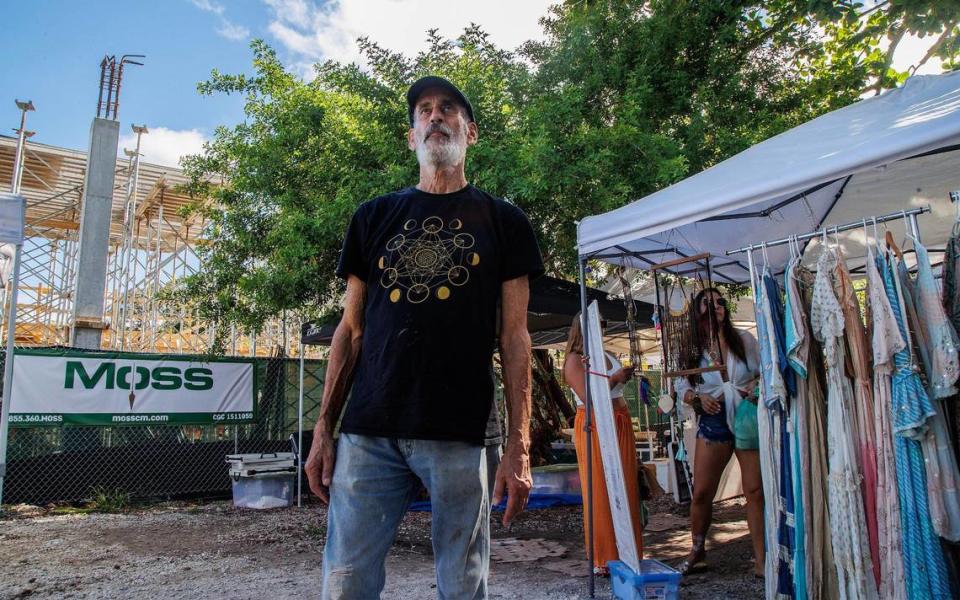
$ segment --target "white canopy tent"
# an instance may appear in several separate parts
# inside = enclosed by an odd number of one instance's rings
[[[931,247],[946,241],[956,217],[947,193],[960,188],[960,71],[947,74],[912,77],[901,87],[822,116],[754,146],[717,165],[665,189],[613,211],[583,219],[577,228],[580,259],[593,259],[640,268],[686,256],[709,252],[715,281],[744,283],[750,281],[745,255],[726,256],[728,250],[900,210],[929,205],[932,212],[918,218],[925,242]],[[863,232],[853,230],[842,237],[847,256],[862,256]],[[767,252],[770,266],[777,270],[786,265],[789,249],[782,245]]]
[[[715,283],[749,283],[750,271],[746,254],[729,255],[727,251],[907,209],[929,207],[931,211],[916,218],[927,249],[942,248],[956,222],[957,209],[950,204],[949,192],[960,189],[960,71],[949,74],[911,77],[902,87],[827,114],[756,145],[715,166],[667,188],[615,210],[583,219],[577,227],[581,290],[585,280],[586,261],[595,260],[642,269],[682,258],[708,253]],[[855,228],[840,235],[840,242],[853,272],[862,264],[867,231]],[[768,248],[765,261],[776,272],[781,272],[790,257],[787,245]],[[692,267],[689,262],[665,270],[681,276]],[[588,399],[586,420],[588,431],[592,418]],[[592,469],[588,467],[588,480],[592,480]]]

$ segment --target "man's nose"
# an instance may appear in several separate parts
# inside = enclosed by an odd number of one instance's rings
[[[439,107],[434,107],[431,112],[430,117],[430,123],[441,123],[443,120],[443,110]]]

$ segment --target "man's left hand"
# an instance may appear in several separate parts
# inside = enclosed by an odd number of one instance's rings
[[[503,526],[508,526],[515,517],[524,510],[532,487],[532,478],[528,453],[512,451],[508,448],[498,468],[495,481],[493,500],[493,505],[500,504],[506,491],[507,503],[502,520]]]

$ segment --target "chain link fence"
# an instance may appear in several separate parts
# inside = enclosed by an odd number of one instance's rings
[[[230,493],[231,484],[224,458],[233,453],[290,452],[298,430],[299,376],[299,359],[281,358],[256,358],[258,418],[254,423],[238,425],[157,425],[104,427],[10,427],[3,501],[10,504],[20,503],[41,504],[89,500],[98,490],[122,493],[139,500],[224,496]],[[309,359],[304,361],[304,432],[311,432],[319,413],[326,361]]]

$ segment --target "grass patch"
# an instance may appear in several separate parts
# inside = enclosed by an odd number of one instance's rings
[[[309,524],[305,528],[305,533],[310,537],[321,539],[325,539],[327,531],[326,527],[318,525]]]
[[[120,488],[108,488],[104,486],[96,486],[91,491],[92,497],[89,506],[92,511],[108,513],[112,513],[119,512],[129,507],[131,495],[127,492],[122,491]]]
[[[96,508],[90,505],[81,507],[73,506],[58,506],[54,507],[50,510],[50,514],[57,515],[66,515],[87,514],[95,512]]]

